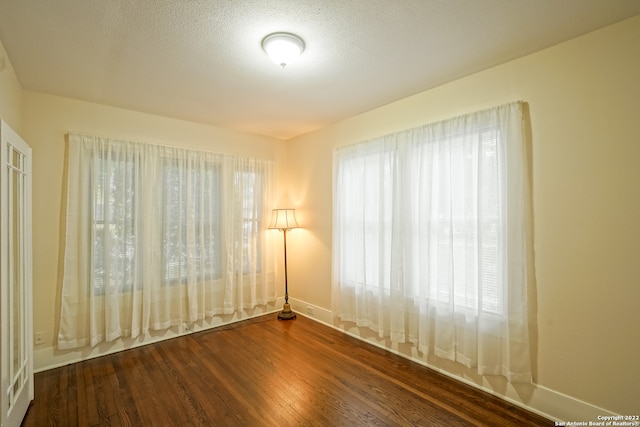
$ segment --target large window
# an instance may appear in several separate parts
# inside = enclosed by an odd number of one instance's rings
[[[420,277],[429,279],[428,293],[423,294],[433,303],[453,304],[456,308],[474,311],[481,310],[503,316],[504,278],[500,271],[503,260],[500,235],[506,221],[502,207],[502,191],[496,154],[496,147],[500,136],[498,127],[480,130],[471,130],[465,139],[458,135],[447,140],[447,151],[442,162],[434,161],[434,151],[430,141],[422,140],[415,141],[415,153],[403,158],[388,146],[375,153],[355,152],[342,156],[338,165],[340,185],[337,189],[338,205],[341,209],[339,217],[345,258],[341,264],[341,280],[375,294],[389,294],[391,287],[392,250],[392,238],[402,239],[401,256],[416,259],[403,265],[410,265],[416,270],[410,275],[416,282],[406,282],[408,294],[418,298],[423,281],[415,280]],[[407,183],[399,182],[403,176],[394,174],[401,171],[421,171],[416,176],[406,175]],[[405,198],[407,202],[395,207],[394,200]],[[393,215],[397,217],[395,226],[404,230],[394,233]]]
[[[525,221],[527,200],[525,151],[521,131],[522,111],[520,102],[406,131],[335,150],[334,225],[334,311],[344,320],[368,327],[397,342],[413,342],[420,350],[461,362],[470,367],[478,365],[481,373],[500,373],[516,380],[530,379],[528,349],[512,364],[500,348],[509,349],[510,340],[526,341],[527,319],[527,225]]]
[[[209,161],[187,168],[181,166],[176,159],[164,159],[158,181],[142,181],[136,172],[136,162],[125,157],[112,157],[100,155],[93,158],[93,197],[86,199],[93,217],[91,221],[94,227],[92,261],[93,278],[90,282],[97,294],[105,294],[105,283],[120,292],[131,291],[134,281],[139,284],[142,271],[135,269],[136,259],[145,248],[135,245],[139,225],[135,220],[140,201],[136,194],[148,192],[155,186],[161,191],[154,191],[156,197],[160,197],[162,234],[162,267],[164,284],[184,284],[190,276],[198,280],[208,280],[219,279],[221,275],[221,253],[222,231],[220,222],[221,214],[221,163]],[[146,190],[142,185],[150,185]],[[251,187],[245,192],[253,192]]]
[[[58,343],[61,348],[71,348],[126,336],[134,337],[149,330],[159,330],[219,314],[229,314],[275,300],[276,293],[270,259],[264,218],[269,212],[273,163],[266,160],[70,134],[67,214],[62,306]]]

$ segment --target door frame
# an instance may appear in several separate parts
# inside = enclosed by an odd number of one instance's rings
[[[2,411],[0,425],[10,427],[20,425],[34,395],[33,366],[32,268],[32,152],[27,143],[4,122],[0,120],[0,168],[0,224],[0,261],[1,290],[0,295],[0,319],[2,334],[1,364],[2,386],[0,398]],[[10,193],[14,189],[7,187],[17,175],[20,180],[21,196],[17,212],[20,222],[15,237],[13,231],[14,209],[10,209]],[[20,282],[18,288],[19,314],[19,329],[17,338],[15,332],[14,306],[11,302],[17,300],[13,283],[16,273]],[[15,254],[9,240],[10,236],[20,239],[19,254]],[[9,156],[16,152],[21,156],[18,166],[13,165]],[[20,360],[15,364],[13,350],[16,344],[20,346]],[[13,271],[16,255],[22,259],[18,261],[18,272]]]

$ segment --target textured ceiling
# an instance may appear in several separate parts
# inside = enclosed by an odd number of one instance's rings
[[[0,37],[23,88],[41,92],[286,139],[558,43],[640,13],[640,0],[121,0],[0,0]],[[270,61],[261,49],[263,36],[276,31],[294,32],[305,40],[306,50],[298,61],[284,69]]]

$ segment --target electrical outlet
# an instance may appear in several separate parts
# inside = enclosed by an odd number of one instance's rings
[[[43,331],[39,331],[41,332],[36,332],[34,338],[34,345],[40,345],[44,344],[45,340],[45,332]]]
[[[308,315],[314,315],[314,307],[312,306],[307,306],[307,310],[306,310]]]

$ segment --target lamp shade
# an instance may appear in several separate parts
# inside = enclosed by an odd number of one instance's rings
[[[301,54],[304,50],[305,46],[302,39],[295,35],[287,33],[273,33],[264,38],[262,42],[262,46],[264,50],[272,60],[283,67],[295,61]]]
[[[300,227],[299,226],[296,220],[295,213],[295,209],[273,209],[272,214],[271,222],[268,228],[271,229],[287,230]]]

